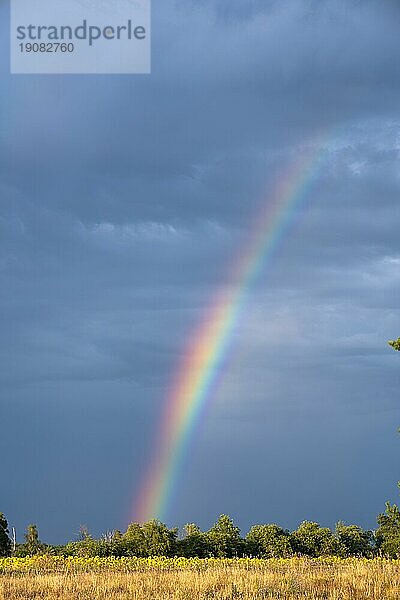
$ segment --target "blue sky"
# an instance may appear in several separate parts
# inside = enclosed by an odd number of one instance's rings
[[[53,543],[73,538],[84,523],[95,535],[112,528],[125,528],[141,473],[145,469],[170,380],[191,330],[217,290],[226,283],[227,267],[245,239],[249,221],[283,169],[321,129],[330,132],[324,143],[325,166],[273,261],[250,294],[247,309],[235,333],[228,366],[193,443],[168,520],[172,526],[194,521],[207,528],[222,511],[232,515],[244,531],[255,522],[275,522],[293,529],[304,518],[332,526],[338,518],[372,528],[387,499],[397,499],[400,358],[386,346],[387,339],[400,335],[399,159],[400,147],[400,61],[398,4],[390,1],[153,0],[153,73],[149,76],[9,76],[6,3],[1,4],[0,253],[0,376],[2,480],[0,506],[20,534],[29,522],[37,522],[43,538]]]

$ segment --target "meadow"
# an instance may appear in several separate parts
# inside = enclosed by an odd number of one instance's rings
[[[380,559],[339,559],[335,558],[313,559],[300,558],[280,559],[252,559],[110,558],[46,557],[36,557],[0,559],[0,600],[190,600],[279,599],[284,600],[398,600],[400,596],[400,561]]]

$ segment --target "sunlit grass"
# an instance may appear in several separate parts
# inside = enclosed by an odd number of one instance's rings
[[[400,562],[377,559],[372,560],[358,559],[274,559],[270,560],[250,559],[135,559],[125,558],[119,559],[40,557],[22,559],[0,559],[0,589],[4,600],[161,600],[169,599],[184,600],[278,599],[285,600],[303,599],[330,600],[398,600],[400,596]]]

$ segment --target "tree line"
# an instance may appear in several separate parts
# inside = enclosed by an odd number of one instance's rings
[[[303,521],[296,530],[290,531],[275,524],[266,524],[254,525],[245,537],[241,536],[240,530],[229,516],[221,515],[213,526],[207,531],[203,531],[195,524],[187,524],[180,536],[178,528],[169,528],[159,520],[154,519],[142,524],[132,522],[124,533],[117,530],[108,532],[98,539],[92,536],[85,526],[81,528],[79,539],[60,546],[46,544],[40,540],[37,525],[29,525],[26,531],[24,543],[14,544],[11,540],[7,521],[4,515],[0,512],[0,556],[14,556],[21,557],[42,554],[67,556],[98,557],[116,556],[140,557],[159,556],[172,557],[176,556],[205,558],[210,557],[224,558],[241,557],[275,558],[296,556],[319,557],[323,556],[354,557],[364,557],[385,556],[389,558],[400,558],[400,510],[396,505],[387,503],[385,512],[377,517],[378,527],[375,532],[364,530],[359,526],[338,522],[334,530],[310,521]]]

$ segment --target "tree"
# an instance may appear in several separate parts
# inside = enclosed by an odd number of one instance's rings
[[[146,542],[145,535],[143,531],[142,526],[138,523],[131,523],[128,528],[124,535],[122,536],[122,540],[126,550],[126,553],[131,556],[144,557],[148,555]]]
[[[115,556],[124,556],[126,553],[126,549],[122,533],[120,530],[117,529],[113,531],[112,537],[109,544],[110,550],[110,555]]]
[[[9,536],[8,523],[3,513],[0,513],[0,556],[4,557],[11,555],[11,540]]]
[[[35,524],[30,524],[27,528],[25,535],[25,543],[18,545],[16,550],[15,555],[21,557],[25,556],[29,556],[42,553],[48,550],[47,549],[46,545],[41,542],[39,538],[37,527]]]
[[[400,338],[396,339],[398,340],[390,340],[388,343],[389,345],[397,351],[400,351]]]
[[[249,553],[254,556],[257,556],[261,558],[269,558],[288,557],[293,554],[289,539],[289,532],[274,524],[267,524],[263,525],[256,525],[251,528],[246,538]]]
[[[163,523],[157,519],[154,519],[142,525],[142,529],[144,534],[147,553],[148,556],[173,556],[175,552],[178,531],[176,528],[170,529]]]
[[[240,534],[240,529],[234,525],[233,519],[226,515],[221,515],[216,523],[207,533],[207,539],[209,543],[211,553],[217,557],[226,557],[230,558],[243,554],[244,544]]]
[[[25,545],[29,555],[37,554],[41,553],[44,549],[44,545],[42,543],[39,538],[37,527],[35,524],[30,524],[27,528],[25,536],[25,541],[26,539]]]
[[[291,534],[290,539],[292,547],[295,553],[312,557],[319,557],[323,556],[336,555],[340,554],[340,548],[338,542],[329,528],[321,528],[318,523],[314,522],[305,521],[300,524],[298,529]]]
[[[111,543],[103,539],[97,540],[90,536],[82,540],[68,543],[64,548],[64,554],[68,556],[95,557],[106,557],[112,555],[112,548]]]
[[[336,524],[335,535],[339,543],[341,555],[343,557],[370,557],[373,555],[374,539],[371,531],[365,531],[360,527],[356,525],[346,525],[340,521]]]
[[[392,505],[387,501],[385,513],[378,515],[377,520],[379,526],[376,532],[376,541],[378,550],[384,555],[390,558],[398,558],[400,555],[400,513],[399,508],[394,504]]]
[[[195,524],[187,524],[185,527],[185,535],[183,539],[178,542],[179,554],[188,558],[193,557],[205,558],[205,557],[209,556],[210,550],[206,534],[200,530],[200,528]]]
[[[131,556],[145,557],[150,556],[173,556],[177,545],[177,529],[170,529],[157,518],[147,522],[142,525],[138,523],[131,523],[122,538],[122,542],[125,548],[125,552]]]

